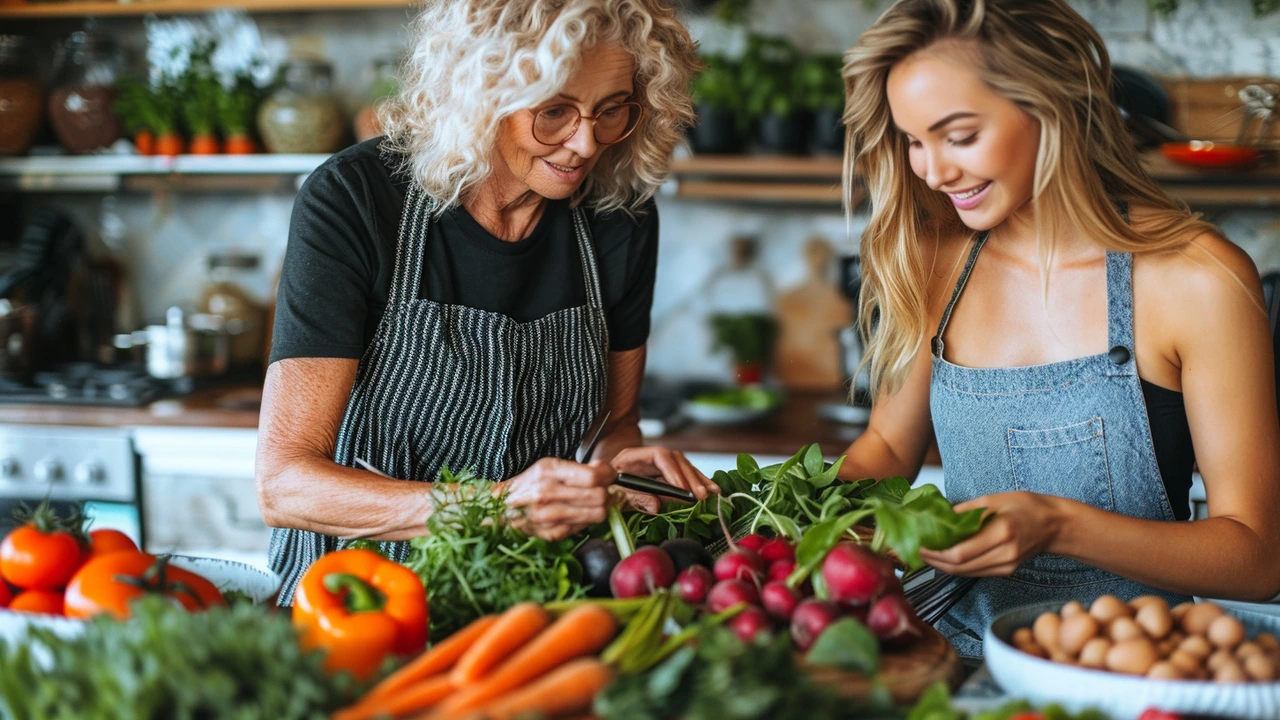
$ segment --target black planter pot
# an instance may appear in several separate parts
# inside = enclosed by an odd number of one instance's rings
[[[823,155],[839,155],[843,153],[845,136],[845,129],[841,121],[842,109],[838,108],[822,108],[813,113],[813,122],[811,127],[813,148],[815,153]]]
[[[737,118],[734,113],[705,104],[696,106],[698,121],[688,132],[689,141],[695,153],[702,154],[729,154],[741,152],[742,142],[735,124]]]
[[[758,152],[766,154],[804,155],[807,151],[807,136],[808,116],[798,113],[787,115],[769,114],[761,117],[757,125],[756,139]]]

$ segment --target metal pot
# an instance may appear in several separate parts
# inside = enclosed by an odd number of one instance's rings
[[[158,379],[173,379],[222,375],[227,371],[229,359],[229,336],[219,315],[186,314],[177,306],[167,309],[165,325],[150,325],[145,328],[145,339],[135,337],[135,345],[140,339],[146,343],[146,366],[148,374]]]
[[[34,305],[16,305],[8,299],[0,298],[0,376],[22,381],[29,377],[33,369],[34,344],[37,321],[37,311]]]

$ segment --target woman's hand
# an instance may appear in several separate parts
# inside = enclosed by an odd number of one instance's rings
[[[674,486],[690,490],[699,500],[707,498],[710,493],[719,493],[719,487],[712,481],[694,467],[682,453],[662,447],[644,446],[623,449],[616,454],[611,462],[612,467],[621,472],[645,477],[658,478]]]
[[[944,551],[921,549],[920,556],[928,564],[948,574],[959,576],[986,577],[1009,576],[1026,560],[1050,548],[1066,520],[1068,502],[1058,497],[1021,491],[984,496],[955,505],[956,513],[986,506],[989,519],[976,535]]]
[[[559,540],[581,531],[588,526],[605,520],[609,485],[613,482],[616,471],[605,463],[595,462],[585,465],[557,458],[543,458],[521,473],[497,485],[507,492],[507,503],[510,508],[520,509],[518,516],[512,519],[512,525],[528,534],[552,541]]]

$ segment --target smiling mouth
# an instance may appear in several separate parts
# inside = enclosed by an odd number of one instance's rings
[[[574,172],[582,166],[573,167],[569,167],[558,165],[549,161],[544,160],[547,164],[556,169],[566,173],[570,173]]]
[[[990,180],[988,182],[964,192],[956,193],[949,193],[955,198],[959,200],[964,200],[972,197],[983,191],[990,185]]]

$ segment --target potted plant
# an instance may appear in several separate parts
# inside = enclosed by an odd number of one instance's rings
[[[210,59],[214,46],[210,43],[203,45],[192,52],[190,63],[179,79],[182,102],[181,108],[184,122],[189,134],[189,152],[198,155],[219,154],[219,145],[215,133],[215,127],[219,113],[219,100],[222,90],[214,74]]]
[[[776,322],[772,316],[761,314],[716,314],[709,317],[713,333],[713,350],[727,350],[731,355],[737,381],[743,385],[759,384],[763,379],[768,360],[771,356],[776,332]]]
[[[217,102],[217,127],[223,139],[223,154],[236,155],[251,154],[257,152],[257,145],[253,137],[253,129],[256,123],[256,116],[259,105],[265,95],[263,91],[254,85],[250,77],[242,75],[235,78],[230,88],[218,84]]]
[[[704,56],[705,69],[695,78],[692,89],[692,98],[697,116],[697,123],[689,131],[689,139],[695,153],[722,154],[739,152],[741,148],[741,130],[745,120],[742,113],[741,94],[738,84],[738,68],[734,61],[719,55]]]
[[[795,80],[798,52],[794,45],[785,38],[752,34],[748,37],[747,48],[742,61],[741,79],[747,115],[755,124],[757,150],[765,153],[782,154],[802,154],[806,152],[807,124],[802,113],[799,88]]]
[[[155,103],[151,89],[145,82],[136,78],[128,77],[120,79],[117,85],[116,98],[113,104],[113,111],[132,138],[137,152],[141,155],[151,155],[155,153],[155,140],[163,123]]]
[[[843,60],[839,54],[824,54],[806,58],[800,65],[797,72],[797,81],[800,86],[803,106],[812,116],[811,139],[814,150],[820,154],[839,154],[843,152],[844,130],[842,119],[845,103],[845,88],[842,73]]]

